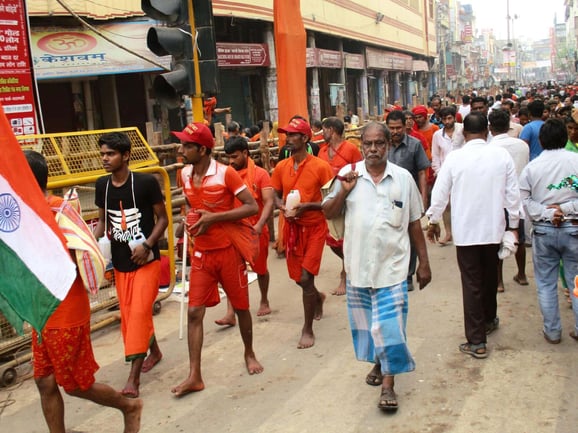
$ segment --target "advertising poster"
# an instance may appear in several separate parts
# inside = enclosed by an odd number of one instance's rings
[[[15,135],[23,135],[34,134],[38,131],[30,55],[28,40],[27,24],[24,5],[24,0],[1,0],[0,5],[0,100]]]

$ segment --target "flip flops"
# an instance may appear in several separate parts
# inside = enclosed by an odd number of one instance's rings
[[[396,394],[392,388],[382,388],[378,404],[378,408],[386,412],[392,412],[398,410],[398,403]]]
[[[366,377],[366,383],[371,386],[381,386],[383,381],[383,376],[381,373],[377,373],[372,370]]]

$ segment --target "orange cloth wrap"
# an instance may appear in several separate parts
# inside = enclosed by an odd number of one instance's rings
[[[155,260],[132,272],[120,272],[115,270],[115,281],[121,316],[121,328],[124,344],[126,362],[137,358],[146,356],[154,334],[154,328],[152,315],[154,303],[158,294],[160,274],[160,260]]]
[[[285,239],[292,238],[291,249],[287,243],[286,257],[288,272],[291,279],[297,282],[301,280],[302,269],[304,269],[313,275],[318,275],[320,267],[323,250],[328,232],[327,225],[302,226],[292,223],[285,222]]]

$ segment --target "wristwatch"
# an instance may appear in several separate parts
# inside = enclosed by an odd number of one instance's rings
[[[439,226],[439,223],[437,222],[428,221],[428,228],[429,228],[433,226]]]
[[[146,241],[144,242],[142,242],[142,246],[147,250],[151,250],[152,248]]]

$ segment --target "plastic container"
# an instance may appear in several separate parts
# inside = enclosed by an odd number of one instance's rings
[[[111,248],[111,243],[107,236],[102,236],[98,241],[98,245],[101,253],[106,261],[108,262],[112,259]]]
[[[130,249],[134,252],[134,249],[139,245],[145,242],[146,238],[142,232],[141,233],[131,240],[130,240],[128,244]],[[154,259],[154,254],[152,250],[150,250],[147,260],[148,263]]]
[[[300,193],[299,190],[291,190],[287,196],[285,206],[285,217],[294,217],[296,214],[296,207],[301,201]]]

